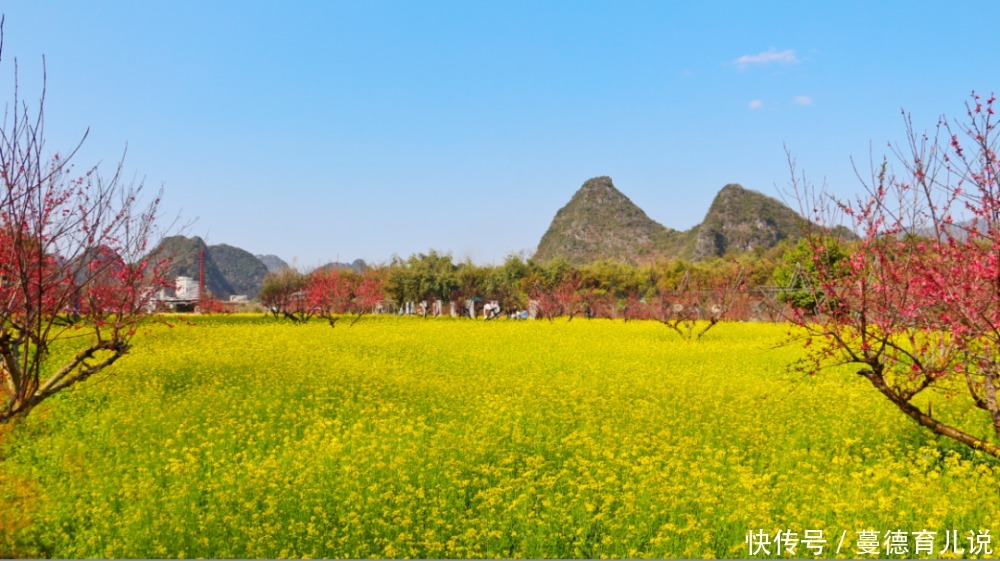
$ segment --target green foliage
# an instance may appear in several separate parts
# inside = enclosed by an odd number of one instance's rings
[[[533,295],[552,290],[567,281],[578,281],[579,291],[617,308],[628,298],[650,299],[664,291],[676,290],[683,284],[690,286],[720,286],[738,270],[746,290],[770,285],[779,249],[761,250],[738,258],[717,258],[702,261],[664,260],[645,265],[631,265],[618,260],[608,259],[578,266],[561,257],[542,262],[535,259],[525,260],[517,255],[509,255],[502,265],[477,265],[469,261],[454,265],[449,255],[442,255],[432,250],[426,254],[415,254],[406,259],[396,257],[386,269],[386,296],[399,302],[440,299],[461,304],[467,299],[497,300],[504,309],[525,309]]]
[[[624,298],[631,295],[645,296],[649,289],[649,267],[632,266],[619,261],[609,260],[603,260],[580,267],[582,287],[591,288],[612,295],[616,298]]]
[[[778,295],[779,300],[811,314],[818,312],[825,297],[822,287],[818,286],[817,266],[822,267],[831,272],[841,271],[841,275],[846,274],[846,269],[843,265],[843,261],[849,254],[848,244],[833,237],[802,238],[795,246],[787,250],[782,258],[781,264],[774,269],[772,278],[775,286],[781,289]],[[825,275],[824,278],[833,279],[834,276]]]
[[[528,303],[526,291],[523,285],[523,281],[529,272],[529,266],[518,255],[510,255],[505,260],[504,265],[487,267],[485,278],[484,293],[492,299],[496,299],[503,308],[524,309]]]
[[[385,291],[388,296],[398,302],[430,300],[448,300],[458,286],[457,269],[450,254],[440,254],[433,249],[426,254],[414,254],[404,261],[395,257],[390,270]]]

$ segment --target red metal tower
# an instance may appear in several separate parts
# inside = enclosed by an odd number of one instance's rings
[[[204,266],[204,262],[205,254],[204,247],[200,250],[199,261],[199,299],[198,297],[199,308],[204,308],[203,304],[205,300]]]

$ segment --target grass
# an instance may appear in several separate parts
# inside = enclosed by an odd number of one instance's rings
[[[696,343],[685,342],[658,323],[609,321],[497,322],[368,317],[349,329],[318,323],[299,325],[246,317],[218,317],[149,330],[112,374],[55,398],[7,431],[0,445],[0,554],[34,557],[747,557],[747,530],[823,530],[830,544],[821,556],[830,558],[842,531],[848,532],[840,557],[854,557],[858,530],[937,530],[940,550],[946,530],[1000,532],[1000,468],[996,462],[935,438],[904,417],[859,377],[842,371],[806,378],[784,369],[801,354],[795,347],[776,348],[787,328],[768,324],[723,324]]]

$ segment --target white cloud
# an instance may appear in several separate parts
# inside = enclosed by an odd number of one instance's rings
[[[753,110],[761,109],[763,107],[763,103],[762,100],[756,99],[754,99],[748,104],[749,108]]]
[[[778,51],[773,48],[769,50],[755,55],[743,55],[732,62],[742,68],[749,66],[765,66],[773,63],[784,64],[789,64],[801,62],[796,55],[794,50],[790,49],[782,51]]]
[[[800,95],[793,98],[793,103],[797,105],[804,106],[808,106],[813,105],[813,101],[811,97],[804,95]]]

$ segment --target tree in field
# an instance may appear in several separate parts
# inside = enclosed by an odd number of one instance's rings
[[[586,287],[584,294],[584,305],[588,317],[603,317],[610,318],[621,317],[626,321],[640,317],[643,306],[642,300],[649,288],[647,272],[645,268],[610,260],[602,260],[580,268],[581,284]]]
[[[315,271],[306,278],[304,290],[306,299],[310,309],[315,310],[316,315],[327,320],[331,327],[335,328],[336,322],[342,314],[346,313],[352,301],[354,288],[356,281],[353,274],[333,268]]]
[[[384,298],[384,294],[385,278],[382,271],[375,269],[370,269],[361,275],[354,288],[352,301],[348,307],[349,313],[356,314],[350,325],[354,325],[359,320],[367,313],[373,312],[375,308]]]
[[[439,300],[446,300],[457,288],[456,269],[450,254],[440,254],[432,249],[428,254],[414,254],[404,261],[398,257],[394,259],[385,282],[385,290],[389,297],[401,303]]]
[[[35,110],[19,97],[15,72],[14,100],[6,108],[0,131],[0,276],[0,424],[25,415],[44,400],[107,369],[127,353],[139,325],[149,317],[149,301],[162,283],[162,264],[147,261],[146,253],[156,233],[155,222],[160,194],[142,203],[143,185],[123,179],[121,162],[111,177],[102,176],[95,167],[76,173],[72,161],[75,149],[66,156],[44,152],[44,93]],[[58,364],[51,364],[54,346],[73,348],[70,358]],[[3,21],[0,17],[0,56],[2,52]]]
[[[475,317],[477,311],[476,306],[478,302],[482,302],[486,284],[486,271],[470,262],[464,262],[457,267],[454,274],[455,280],[454,288],[448,298],[456,304],[460,317]]]
[[[352,272],[333,269],[325,269],[313,273],[306,278],[304,288],[305,300],[312,313],[327,320],[331,327],[335,327],[337,321],[343,314],[355,314],[354,318],[349,325],[353,326],[366,313],[370,312],[383,298],[382,282],[377,270],[370,270],[359,275]]]
[[[499,305],[501,310],[512,311],[526,308],[529,300],[522,288],[522,282],[527,274],[528,268],[527,264],[517,255],[509,255],[502,266],[485,266],[486,271],[483,288],[486,299],[496,301]]]
[[[548,286],[537,285],[531,292],[531,296],[535,303],[538,317],[548,319],[551,323],[556,317],[567,316],[569,321],[583,311],[583,297],[581,293],[580,275],[576,271],[571,269],[563,272],[555,282]]]
[[[792,318],[807,346],[807,361],[800,366],[810,371],[837,364],[857,364],[857,372],[902,412],[928,430],[1000,458],[1000,168],[996,152],[998,135],[994,97],[984,100],[974,93],[962,123],[941,119],[933,133],[918,134],[906,115],[906,144],[892,147],[893,158],[873,167],[871,179],[865,181],[866,193],[855,201],[837,201],[813,189],[796,171],[791,158],[792,186],[802,204],[829,225],[846,219],[860,238],[835,267],[824,252],[833,240],[829,229],[814,229],[806,238],[812,252],[815,283],[810,287],[827,312],[817,316],[800,312]]]
[[[619,307],[621,316],[625,322],[632,320],[647,320],[654,319],[654,314],[652,308],[642,296],[636,291],[631,291],[622,298]]]
[[[272,313],[275,318],[285,318],[297,323],[309,321],[314,311],[306,296],[306,277],[294,269],[287,267],[280,270],[268,273],[263,280],[260,292],[261,303]]]
[[[745,285],[746,271],[744,266],[736,262],[728,264],[721,264],[710,270],[699,270],[688,267],[679,277],[668,275],[661,279],[659,295],[654,299],[655,317],[683,338],[689,340],[698,340],[721,321],[726,320],[746,295]]]
[[[588,319],[599,318],[614,318],[617,306],[617,300],[612,293],[598,288],[590,287],[583,289],[580,293],[580,306],[582,315]]]

